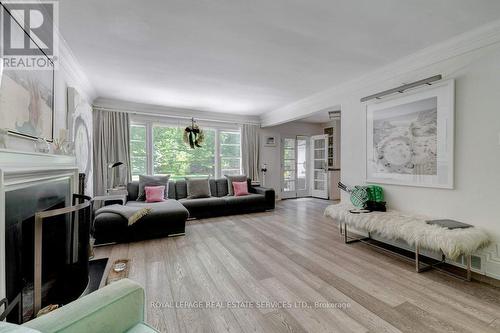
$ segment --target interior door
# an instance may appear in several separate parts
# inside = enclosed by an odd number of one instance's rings
[[[290,198],[303,197],[309,195],[308,162],[308,137],[302,136],[298,136],[294,137],[285,137],[282,141],[282,190],[281,197],[285,199]]]
[[[327,146],[328,135],[323,135],[311,136],[311,163],[312,167],[311,180],[311,196],[321,198],[328,199],[328,173],[327,175],[328,165],[327,161],[328,155],[328,144]]]

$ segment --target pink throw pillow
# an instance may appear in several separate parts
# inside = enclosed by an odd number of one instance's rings
[[[146,186],[144,189],[147,203],[161,202],[165,201],[164,196],[165,186]]]
[[[246,181],[242,182],[233,182],[234,195],[237,196],[244,196],[249,194],[248,191],[248,185]]]

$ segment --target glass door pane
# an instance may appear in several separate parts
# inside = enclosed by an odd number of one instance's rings
[[[327,145],[328,135],[319,135],[317,136],[313,136],[311,142],[312,140],[312,163],[313,167],[312,174],[312,189],[311,194],[316,197],[324,198],[328,198],[328,188],[327,184],[328,180],[327,173]]]
[[[284,197],[296,196],[294,194],[285,192],[296,192],[296,140],[292,138],[285,138],[283,141],[283,176],[283,193]]]
[[[296,185],[298,191],[302,190],[303,191],[307,190],[307,137],[297,137],[297,174]]]

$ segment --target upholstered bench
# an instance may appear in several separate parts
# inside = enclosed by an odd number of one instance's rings
[[[385,212],[374,212],[357,214],[349,212],[355,207],[349,204],[339,204],[326,207],[324,214],[339,223],[341,233],[346,244],[359,241],[370,241],[370,234],[376,234],[385,239],[403,241],[415,249],[415,261],[417,273],[433,267],[427,265],[421,269],[419,257],[421,248],[442,253],[442,263],[448,258],[453,260],[464,254],[467,262],[467,274],[466,279],[470,281],[470,258],[471,254],[489,245],[491,240],[488,234],[482,229],[475,227],[456,229],[450,229],[435,225],[426,224],[426,221],[434,218],[424,216],[407,214],[393,210]],[[348,233],[348,226],[359,231],[368,232],[368,237],[358,238],[351,238]]]

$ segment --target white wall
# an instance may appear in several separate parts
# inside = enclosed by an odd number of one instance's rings
[[[274,188],[278,198],[281,198],[281,138],[287,136],[291,136],[293,137],[299,135],[309,136],[323,134],[323,126],[320,124],[307,123],[296,121],[276,126],[261,128],[260,151],[260,165],[267,164],[266,183],[266,187]],[[268,147],[264,145],[264,138],[271,135],[275,136],[277,143],[275,147]]]
[[[411,57],[368,76],[364,79],[350,82],[343,87],[336,87],[275,111],[263,117],[263,121],[268,124],[303,116],[331,105],[341,104],[342,114],[342,124],[341,147],[342,152],[341,171],[342,180],[351,184],[363,184],[365,180],[366,143],[366,132],[365,105],[360,102],[359,98],[406,83],[441,73],[445,79],[455,79],[455,188],[451,190],[389,185],[383,185],[389,207],[399,210],[455,219],[482,227],[490,233],[495,241],[493,245],[481,253],[486,274],[500,279],[500,214],[497,207],[500,203],[500,103],[500,34],[498,27],[493,33],[473,39],[458,40]],[[484,41],[481,46],[476,45],[477,40]]]

